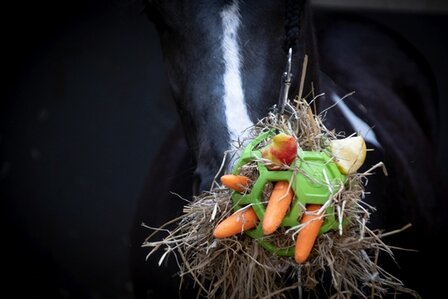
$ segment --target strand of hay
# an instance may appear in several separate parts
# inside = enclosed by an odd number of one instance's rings
[[[322,287],[322,281],[329,277],[330,287],[325,290],[329,298],[349,298],[353,296],[364,298],[382,297],[388,293],[407,293],[419,298],[418,294],[404,287],[403,283],[380,267],[377,263],[378,254],[385,253],[393,258],[392,249],[382,241],[382,232],[370,230],[367,225],[371,214],[376,210],[364,202],[364,184],[375,169],[384,168],[381,162],[365,172],[349,176],[348,181],[345,186],[338,190],[327,204],[332,205],[339,221],[339,230],[319,236],[309,259],[305,264],[297,264],[291,257],[279,257],[271,254],[258,245],[257,241],[243,234],[226,239],[216,240],[211,233],[219,222],[233,213],[231,192],[215,183],[212,190],[196,197],[184,207],[183,215],[169,223],[178,223],[173,230],[156,229],[143,245],[152,249],[149,255],[162,248],[166,251],[159,263],[170,253],[174,254],[178,263],[181,277],[191,276],[199,289],[199,295],[209,298],[286,298],[289,291],[300,297],[306,292]],[[303,100],[296,99],[296,105],[289,116],[281,116],[271,113],[252,128],[250,132],[253,137],[266,130],[276,129],[296,137],[302,150],[320,151],[327,147],[330,140],[340,137],[334,132],[329,130],[323,125],[321,117],[314,115],[308,103]],[[301,228],[300,226],[287,229],[281,229],[266,238],[279,247],[294,245],[294,238]],[[258,174],[254,163],[243,166],[242,173],[255,181]],[[151,241],[153,235],[162,231],[168,234],[162,241]],[[272,184],[268,184],[264,192],[267,199],[272,191]],[[346,221],[347,225],[343,227],[342,222]]]

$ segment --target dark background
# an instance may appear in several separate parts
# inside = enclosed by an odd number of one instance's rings
[[[2,3],[3,87],[1,91],[0,122],[0,190],[3,245],[1,258],[5,260],[3,270],[7,277],[3,284],[17,296],[24,295],[28,298],[130,298],[132,293],[128,264],[129,232],[137,199],[142,189],[152,161],[164,137],[174,127],[177,116],[169,96],[162,66],[162,59],[156,32],[143,13],[142,1],[126,0],[78,1],[26,1]],[[410,40],[427,58],[433,69],[439,85],[440,101],[441,132],[447,132],[448,123],[444,115],[448,110],[448,62],[447,15],[442,13],[363,11],[363,14],[393,28]],[[448,167],[446,134],[441,133],[438,160],[445,175]]]

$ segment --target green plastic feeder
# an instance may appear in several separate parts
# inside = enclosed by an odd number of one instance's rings
[[[257,162],[259,174],[258,178],[253,185],[251,191],[245,194],[234,192],[232,196],[235,211],[247,205],[251,204],[260,221],[256,228],[245,232],[248,235],[258,241],[260,245],[270,252],[279,256],[294,256],[294,247],[282,248],[278,248],[271,243],[265,240],[262,230],[262,222],[266,208],[263,202],[263,189],[268,182],[288,181],[291,185],[295,195],[290,209],[282,221],[282,227],[291,227],[299,225],[299,218],[303,213],[302,208],[309,204],[316,204],[323,205],[330,199],[331,195],[338,191],[345,182],[346,178],[338,169],[330,156],[323,152],[305,151],[299,149],[298,153],[293,165],[296,170],[280,170],[282,171],[269,170],[262,162]],[[257,159],[261,159],[261,151],[256,149],[260,143],[275,135],[274,131],[269,131],[261,134],[246,146],[242,153],[240,158],[234,167],[233,174],[240,174],[240,170],[242,166]],[[331,230],[337,230],[338,226],[333,207],[327,207],[325,214],[324,222],[320,230],[320,234],[325,233]]]

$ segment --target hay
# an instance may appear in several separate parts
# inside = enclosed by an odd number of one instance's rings
[[[384,167],[381,162],[366,171],[349,176],[346,184],[334,194],[328,204],[333,206],[339,222],[339,230],[320,235],[306,264],[297,264],[292,257],[279,257],[266,251],[253,239],[244,234],[225,239],[217,240],[212,235],[213,230],[218,223],[233,213],[231,192],[214,182],[212,190],[196,197],[184,207],[182,216],[169,222],[178,224],[173,230],[157,229],[148,237],[143,246],[152,248],[149,255],[162,248],[166,251],[162,256],[159,264],[172,252],[175,256],[180,270],[179,276],[191,276],[198,288],[199,295],[209,298],[286,298],[289,292],[300,297],[307,291],[323,288],[329,298],[349,298],[353,296],[364,298],[378,298],[390,293],[407,293],[419,298],[418,294],[404,287],[403,283],[380,267],[377,262],[380,252],[393,257],[392,249],[382,241],[383,232],[370,230],[367,225],[371,214],[376,210],[364,202],[364,184],[375,169]],[[254,137],[267,130],[276,129],[296,137],[302,150],[320,151],[328,147],[329,141],[341,136],[325,127],[320,116],[315,116],[306,101],[296,98],[294,107],[290,106],[290,115],[282,116],[271,113],[250,129],[249,136]],[[301,228],[301,225],[288,229],[282,228],[267,238],[278,247],[286,247],[294,245],[294,237]],[[241,172],[253,180],[259,175],[253,162],[242,168]],[[167,236],[160,241],[150,241],[158,232],[166,232]],[[264,191],[266,199],[272,191],[272,184],[268,184]],[[329,280],[329,286],[323,286],[323,280]],[[344,219],[346,225],[342,225]]]

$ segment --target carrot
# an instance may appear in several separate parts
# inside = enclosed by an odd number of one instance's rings
[[[220,223],[218,225],[214,230],[213,234],[215,238],[226,238],[250,229],[254,228],[258,221],[258,219],[252,207],[250,207],[245,209],[237,211],[227,218]]]
[[[236,175],[228,174],[229,175],[225,175],[221,176],[221,183],[225,186],[236,191],[240,192],[244,192],[247,187],[248,187],[250,183],[250,179],[248,177],[240,175]]]
[[[262,225],[263,233],[266,235],[272,234],[281,224],[290,205],[294,194],[287,181],[278,181],[275,185],[267,205],[266,211],[264,216]]]
[[[318,215],[310,215],[304,214],[301,220],[302,225],[307,222],[310,223],[306,224],[298,234],[295,246],[295,259],[297,263],[303,263],[307,260],[312,249],[321,227],[324,221],[322,216]],[[320,209],[321,205],[311,204],[307,206],[307,211],[316,211]]]

